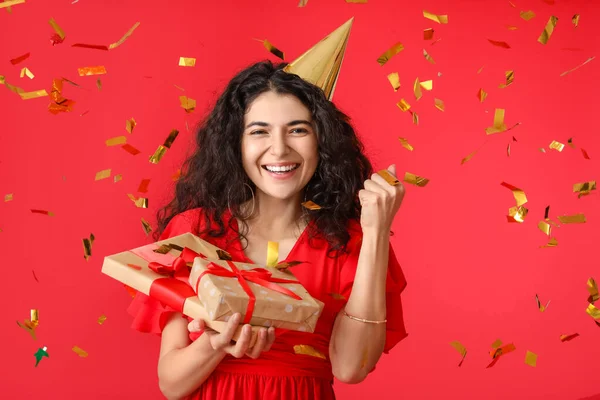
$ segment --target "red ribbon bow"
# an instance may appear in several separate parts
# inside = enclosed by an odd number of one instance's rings
[[[195,290],[198,294],[198,288],[202,277],[207,274],[225,277],[237,278],[241,286],[249,297],[249,301],[243,322],[244,324],[249,323],[252,317],[256,300],[255,296],[248,284],[249,281],[278,292],[284,294],[297,300],[303,299],[293,292],[286,288],[275,283],[300,283],[295,280],[276,278],[272,277],[272,273],[264,268],[256,268],[249,270],[239,270],[232,261],[225,260],[231,269],[231,271],[217,264],[211,262],[208,266],[208,269],[201,273],[197,281]]]
[[[151,262],[147,265],[151,270],[159,274],[174,277],[178,277],[182,275],[182,271],[186,276],[188,271],[187,267],[187,263],[191,263],[196,257],[200,257],[206,259],[204,255],[198,253],[186,247],[185,247],[180,255],[174,260],[173,264],[169,265],[161,264],[157,262]]]

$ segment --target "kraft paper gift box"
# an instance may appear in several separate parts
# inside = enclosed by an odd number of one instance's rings
[[[215,320],[211,318],[189,283],[189,269],[194,259],[198,256],[218,260],[226,252],[190,233],[181,235],[123,252],[105,257],[102,269],[103,273],[147,295],[156,299],[189,317],[204,320],[207,326],[219,332],[223,331],[227,324],[224,320]],[[256,342],[258,327],[253,327],[251,346]],[[234,334],[233,340],[237,340],[241,333],[241,324]],[[156,252],[157,248],[164,251]]]
[[[219,260],[196,258],[189,277],[190,283],[196,292],[211,321],[227,321],[232,314],[238,312],[242,314],[244,322],[256,326],[272,327],[313,333],[324,304],[313,298],[296,279],[291,272],[249,263],[233,262],[229,260]]]

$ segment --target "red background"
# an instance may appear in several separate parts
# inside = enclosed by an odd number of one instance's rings
[[[81,89],[65,84],[63,95],[77,102],[72,113],[53,115],[47,111],[49,97],[25,101],[1,87],[0,195],[14,193],[14,200],[0,203],[0,239],[4,250],[1,333],[4,339],[0,384],[5,398],[161,398],[155,379],[159,338],[132,331],[126,309],[130,299],[123,286],[100,273],[103,256],[148,243],[139,218],[154,222],[154,211],[170,197],[174,185],[171,178],[193,146],[192,125],[199,121],[229,78],[246,65],[264,58],[277,59],[252,38],[267,39],[284,51],[289,62],[352,16],[356,17],[334,99],[340,108],[351,115],[377,169],[396,162],[399,175],[410,172],[432,180],[423,188],[407,184],[407,196],[394,224],[393,243],[409,282],[404,298],[408,338],[381,360],[375,372],[359,386],[335,385],[339,398],[472,399],[575,399],[598,394],[600,388],[592,373],[598,362],[600,330],[586,313],[586,279],[600,276],[597,256],[600,210],[597,193],[578,199],[571,185],[599,178],[600,141],[597,122],[599,59],[561,78],[561,73],[598,54],[597,31],[600,14],[598,1],[514,0],[515,9],[506,1],[371,1],[367,4],[348,4],[341,0],[309,0],[307,7],[297,8],[297,0],[143,2],[139,1],[29,1],[0,12],[0,72],[10,83],[28,90],[49,89],[53,78],[65,77],[81,85]],[[554,228],[557,248],[539,248],[549,239],[536,227],[549,204],[551,216],[585,213],[588,223]],[[499,184],[505,181],[526,191],[529,213],[524,224],[507,224],[506,213],[515,203],[511,192]],[[117,41],[137,20],[142,24],[122,46],[109,52],[70,47],[75,43],[108,44]],[[486,137],[484,129],[492,124],[495,108],[505,108],[507,126],[522,122],[515,130]],[[158,166],[147,160],[172,129],[179,129],[180,135]],[[516,351],[503,357],[488,370],[490,344],[497,339],[516,345]],[[39,308],[40,322],[37,342],[14,323],[29,317],[30,308]],[[149,179],[149,209],[136,208],[125,194],[136,194],[141,179]],[[77,67],[106,65],[102,91],[96,89],[96,77],[78,77]],[[135,157],[116,147],[105,147],[104,140],[121,135],[142,152]],[[560,19],[547,46],[536,42],[551,14]],[[412,81],[433,79],[433,89],[417,102],[412,93]],[[66,42],[52,47],[49,21],[52,16],[65,31]],[[381,68],[376,59],[398,40],[406,48]],[[394,104],[404,97],[421,117],[419,127]],[[96,236],[90,261],[84,261],[81,240],[92,232]],[[183,94],[197,100],[197,111],[186,115],[177,98]],[[422,10],[449,15],[449,24],[440,25],[423,17]],[[456,367],[461,356],[448,344],[457,339],[469,349],[462,367]],[[94,181],[95,172],[110,168],[124,179]],[[567,147],[560,153],[547,148],[553,139],[564,143],[571,137],[576,148]],[[402,87],[395,94],[385,76],[399,71]],[[35,368],[34,351],[46,345],[50,355]],[[527,349],[539,355],[536,369],[523,363]],[[198,58],[195,68],[178,67],[179,56]],[[515,70],[514,84],[500,90],[506,70]],[[425,28],[435,28],[436,45],[422,39]],[[542,314],[535,305],[535,293],[551,306]],[[132,135],[125,132],[125,121],[133,116],[138,124]],[[31,58],[14,67],[9,60],[31,51]],[[18,76],[25,65],[36,75],[33,81]],[[401,146],[397,137],[405,137],[416,149],[411,153]],[[558,336],[578,332],[581,336],[563,344]],[[490,94],[482,105],[475,96],[481,87]],[[82,359],[70,349],[76,344],[90,354]],[[528,22],[518,12],[532,9],[537,16]],[[510,50],[493,46],[487,39],[508,42]],[[445,113],[434,108],[434,97],[445,101]],[[55,213],[54,218],[29,212],[41,208]],[[570,21],[576,12],[582,15],[578,29]],[[423,48],[435,59],[435,66],[423,59]],[[474,157],[462,166],[461,159],[480,147]],[[102,326],[96,322],[102,313],[108,317]],[[584,159],[580,147],[588,152],[592,160]]]

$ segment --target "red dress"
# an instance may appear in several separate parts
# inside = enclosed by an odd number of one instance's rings
[[[314,333],[280,330],[276,330],[276,338],[270,350],[261,354],[257,360],[246,357],[238,359],[227,355],[209,377],[188,399],[230,400],[237,399],[253,400],[334,399],[332,367],[328,356],[329,344],[335,318],[346,301],[334,298],[331,294],[339,293],[346,299],[350,296],[362,240],[362,232],[358,221],[350,221],[347,228],[351,236],[347,247],[349,252],[334,259],[327,256],[327,242],[323,239],[313,239],[310,247],[308,241],[308,229],[304,230],[286,259],[281,261],[302,261],[310,262],[293,267],[293,273],[311,295],[325,304]],[[387,284],[387,314],[385,354],[406,336],[400,295],[407,283],[390,244]],[[128,310],[134,317],[132,327],[138,331],[160,334],[167,318],[173,311],[148,296],[138,293]],[[170,221],[160,240],[188,232],[197,233],[204,228],[204,217],[201,209],[192,209],[176,216]],[[254,262],[245,256],[240,240],[232,229],[228,229],[222,238],[200,237],[231,253],[233,261]],[[295,354],[293,347],[299,344],[310,345],[327,356],[327,360],[312,356]],[[227,229],[230,211],[222,215]],[[192,341],[200,335],[189,335]]]

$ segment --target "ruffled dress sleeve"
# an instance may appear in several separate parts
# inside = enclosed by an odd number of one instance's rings
[[[146,333],[153,333],[160,336],[165,325],[172,314],[177,313],[176,310],[138,291],[127,310],[128,313],[133,316],[132,328],[138,331]],[[196,209],[186,211],[173,217],[158,240],[162,240],[189,232],[196,233],[199,226],[200,209]]]
[[[407,336],[406,329],[404,323],[401,295],[406,286],[406,281],[403,272],[395,254],[393,247],[390,242],[389,251],[388,270],[386,284],[386,339],[384,349],[385,355],[399,342]],[[348,243],[348,249],[349,253],[342,262],[340,273],[340,294],[348,299],[351,293],[357,267],[362,241],[362,232],[353,235]]]

